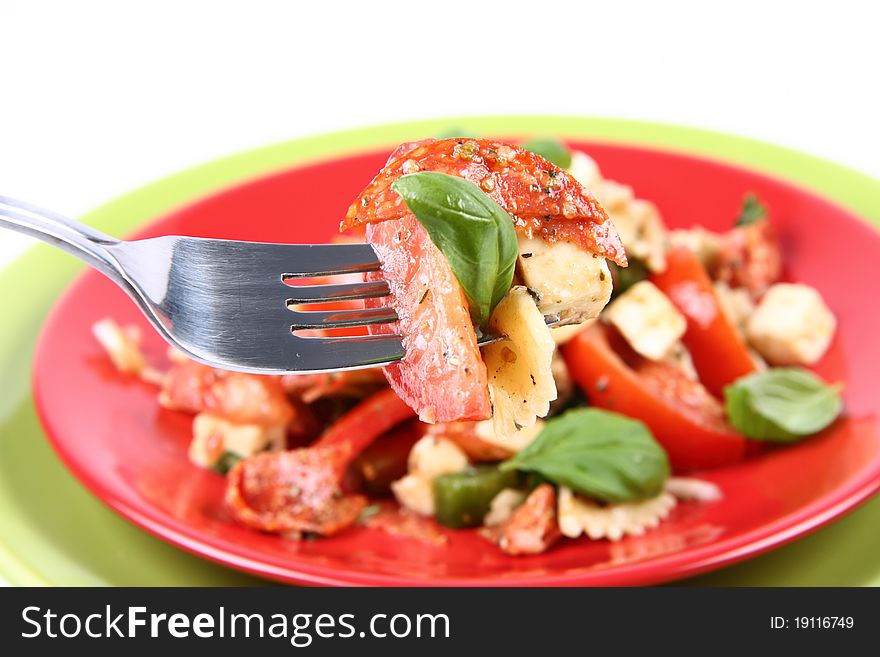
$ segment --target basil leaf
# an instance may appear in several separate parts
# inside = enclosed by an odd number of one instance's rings
[[[821,431],[834,421],[843,409],[839,386],[830,386],[808,371],[797,368],[774,368],[739,379],[724,389],[727,416],[734,427],[746,436],[753,439],[782,442],[793,442]]]
[[[447,259],[469,303],[471,316],[475,324],[485,327],[492,311],[511,287],[518,250],[517,239],[512,218],[476,185],[462,178],[437,172],[425,171],[402,176],[392,183],[392,189],[399,193],[410,210],[425,228],[434,243]]]
[[[523,148],[532,152],[540,156],[559,167],[566,170],[571,164],[572,158],[570,150],[560,141],[554,138],[544,137],[546,138],[537,138],[522,144]]]
[[[750,225],[766,218],[767,214],[767,207],[761,203],[757,196],[753,193],[749,193],[744,197],[741,211],[735,222],[735,226],[740,227]]]
[[[654,497],[661,492],[670,471],[668,457],[643,423],[618,414],[593,408],[571,410],[548,421],[538,436],[526,447],[499,467],[504,470],[517,470],[537,473],[556,484],[567,486],[576,492],[594,499],[610,502],[626,502]]]

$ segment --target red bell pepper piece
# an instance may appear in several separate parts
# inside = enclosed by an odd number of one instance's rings
[[[674,365],[647,361],[633,352],[619,335],[606,325],[595,323],[562,347],[562,353],[573,379],[584,391],[592,405],[626,415],[644,422],[667,452],[673,467],[680,470],[722,466],[739,460],[745,455],[746,439],[735,431],[725,418],[722,404],[697,381],[691,379]]]
[[[723,388],[739,378],[755,372],[757,368],[742,338],[725,315],[711,280],[697,256],[687,248],[679,247],[667,253],[667,268],[661,273],[651,275],[650,280],[666,294],[687,320],[687,329],[682,341],[690,352],[702,384],[716,397],[723,398]]]

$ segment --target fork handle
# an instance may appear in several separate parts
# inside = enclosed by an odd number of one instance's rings
[[[92,228],[61,215],[9,197],[0,196],[0,226],[34,237],[65,251],[75,256],[112,277],[118,277],[120,267],[107,248],[120,243],[119,241]]]

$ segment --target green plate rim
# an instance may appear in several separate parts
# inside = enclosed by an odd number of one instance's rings
[[[459,126],[478,133],[513,136],[552,134],[560,137],[662,148],[737,164],[808,188],[875,224],[880,224],[880,180],[855,170],[800,151],[741,136],[678,125],[610,118],[545,115],[465,116],[383,124],[299,138],[234,154],[180,171],[125,194],[83,215],[80,220],[112,235],[125,235],[147,221],[226,187],[296,165],[330,159],[352,152],[385,147]],[[45,287],[65,285],[80,267],[74,261],[61,263],[55,251],[41,244],[25,252],[0,271],[0,296],[22,292],[8,292],[30,272],[39,271],[47,275],[38,283]],[[0,541],[0,576],[13,585],[53,585],[4,543]],[[10,396],[18,404],[30,394],[29,382],[16,382]],[[6,344],[14,332],[5,323],[0,325],[0,344]],[[26,354],[30,361],[33,343]],[[0,499],[0,512],[7,503]]]

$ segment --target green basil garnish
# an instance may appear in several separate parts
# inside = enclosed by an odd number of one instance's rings
[[[741,211],[735,222],[735,226],[740,227],[750,225],[766,218],[767,214],[767,207],[761,203],[756,194],[750,193],[743,198]]]
[[[774,368],[741,378],[725,388],[726,413],[732,425],[744,435],[751,439],[782,442],[793,442],[820,431],[832,423],[842,411],[842,400],[839,385],[828,385],[808,371],[797,368]]]
[[[523,144],[522,147],[540,156],[559,167],[566,170],[571,164],[572,159],[571,152],[562,142],[557,139],[548,137],[536,138]]]
[[[511,287],[518,250],[517,238],[511,217],[476,185],[464,179],[439,172],[425,171],[402,176],[393,182],[392,189],[400,194],[409,209],[426,229],[433,242],[447,259],[469,303],[471,316],[475,324],[485,327],[492,311]]]
[[[537,473],[553,483],[566,486],[578,493],[597,500],[609,502],[627,502],[654,497],[661,492],[670,471],[668,457],[643,423],[615,413],[593,408],[571,410],[549,421],[533,442],[500,466],[502,470],[515,470]]]

